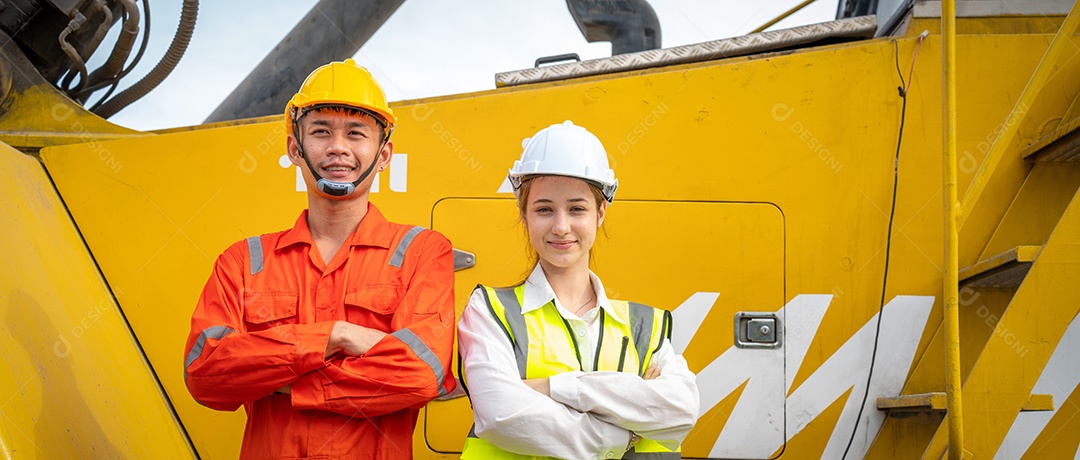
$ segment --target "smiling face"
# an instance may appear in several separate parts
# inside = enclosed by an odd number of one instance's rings
[[[388,141],[380,147],[383,132],[378,122],[371,116],[358,112],[339,109],[316,109],[302,116],[299,123],[300,138],[304,153],[319,176],[334,182],[351,182],[357,180],[374,161],[379,163],[375,166],[375,172],[384,169],[389,162],[392,152],[392,143]],[[308,190],[329,198],[348,198],[325,195],[316,187],[316,181],[298,151],[296,138],[290,133],[288,141],[289,157],[293,164],[301,167]],[[364,195],[368,191],[374,178],[374,173],[356,187],[361,193],[351,195]]]
[[[539,261],[547,272],[562,269],[588,269],[590,251],[595,241],[598,227],[602,224],[606,210],[606,202],[598,201],[594,188],[581,179],[558,176],[541,176],[529,180],[523,204],[522,215],[531,242],[539,257]]]

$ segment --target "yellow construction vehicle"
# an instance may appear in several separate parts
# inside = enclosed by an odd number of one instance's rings
[[[698,375],[701,418],[682,446],[685,458],[1075,458],[1080,439],[1080,194],[1080,9],[1070,0],[842,1],[835,21],[668,49],[650,50],[498,74],[494,90],[392,103],[399,120],[392,165],[378,177],[371,197],[391,220],[425,225],[449,236],[456,250],[458,309],[477,283],[512,285],[528,269],[514,203],[505,176],[526,135],[569,118],[602,138],[620,178],[619,202],[609,210],[607,236],[598,242],[596,269],[615,298],[631,299],[674,312],[673,343]],[[197,404],[185,389],[182,362],[190,315],[216,255],[238,239],[287,228],[307,204],[298,172],[282,159],[286,134],[279,114],[142,133],[115,125],[82,106],[85,87],[117,78],[120,68],[100,73],[42,67],[47,52],[4,37],[0,75],[4,97],[0,110],[0,237],[3,247],[0,347],[6,365],[0,375],[0,452],[9,458],[236,458],[245,414],[216,412]],[[468,399],[432,401],[422,412],[414,435],[416,458],[456,458],[472,422]],[[41,8],[107,9],[120,13],[135,2],[27,2]],[[94,30],[68,33],[91,44]]]

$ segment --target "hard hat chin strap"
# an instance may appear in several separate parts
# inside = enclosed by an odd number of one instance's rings
[[[371,164],[356,181],[350,182],[341,182],[329,180],[320,176],[315,169],[304,152],[298,126],[300,121],[298,119],[293,122],[294,133],[297,143],[298,154],[304,161],[316,182],[317,189],[328,195],[340,197],[349,195],[355,192],[357,187],[373,172],[375,166],[378,162],[378,153]],[[381,152],[393,131],[392,127],[379,145],[377,152]]]

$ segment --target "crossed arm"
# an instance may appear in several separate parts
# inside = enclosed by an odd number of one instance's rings
[[[504,449],[523,454],[571,458],[597,458],[613,451],[619,457],[625,451],[633,432],[673,447],[684,438],[697,418],[698,398],[694,375],[686,368],[685,360],[673,353],[668,343],[654,357],[656,366],[647,371],[648,380],[631,373],[605,372],[571,372],[544,379],[521,380],[506,335],[488,311],[481,294],[474,293],[458,325],[460,350],[476,420],[476,434]]]
[[[244,253],[231,248],[219,258],[192,317],[192,325],[186,349],[185,379],[192,396],[203,405],[220,410],[235,410],[245,402],[257,400],[277,391],[290,391],[293,408],[323,410],[349,416],[373,417],[406,408],[421,407],[435,397],[454,388],[454,381],[444,369],[448,369],[452,352],[454,320],[453,305],[452,258],[449,242],[440,235],[424,239],[417,266],[422,267],[413,278],[395,315],[394,324],[402,326],[389,333],[341,321],[325,321],[306,324],[288,324],[252,332],[247,331],[242,305]]]

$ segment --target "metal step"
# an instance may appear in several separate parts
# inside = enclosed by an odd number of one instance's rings
[[[1019,246],[984,260],[959,271],[960,287],[1016,287],[1020,285],[1041,250],[1041,246]]]
[[[1080,161],[1080,128],[1080,116],[1066,123],[1062,123],[1059,127],[1046,136],[1025,148],[1022,152],[1023,160],[1031,162],[1073,162]]]
[[[909,395],[887,398],[883,397],[877,399],[877,409],[893,412],[946,412],[946,392],[932,392],[921,394]],[[1054,411],[1053,394],[1031,394],[1020,411]]]

